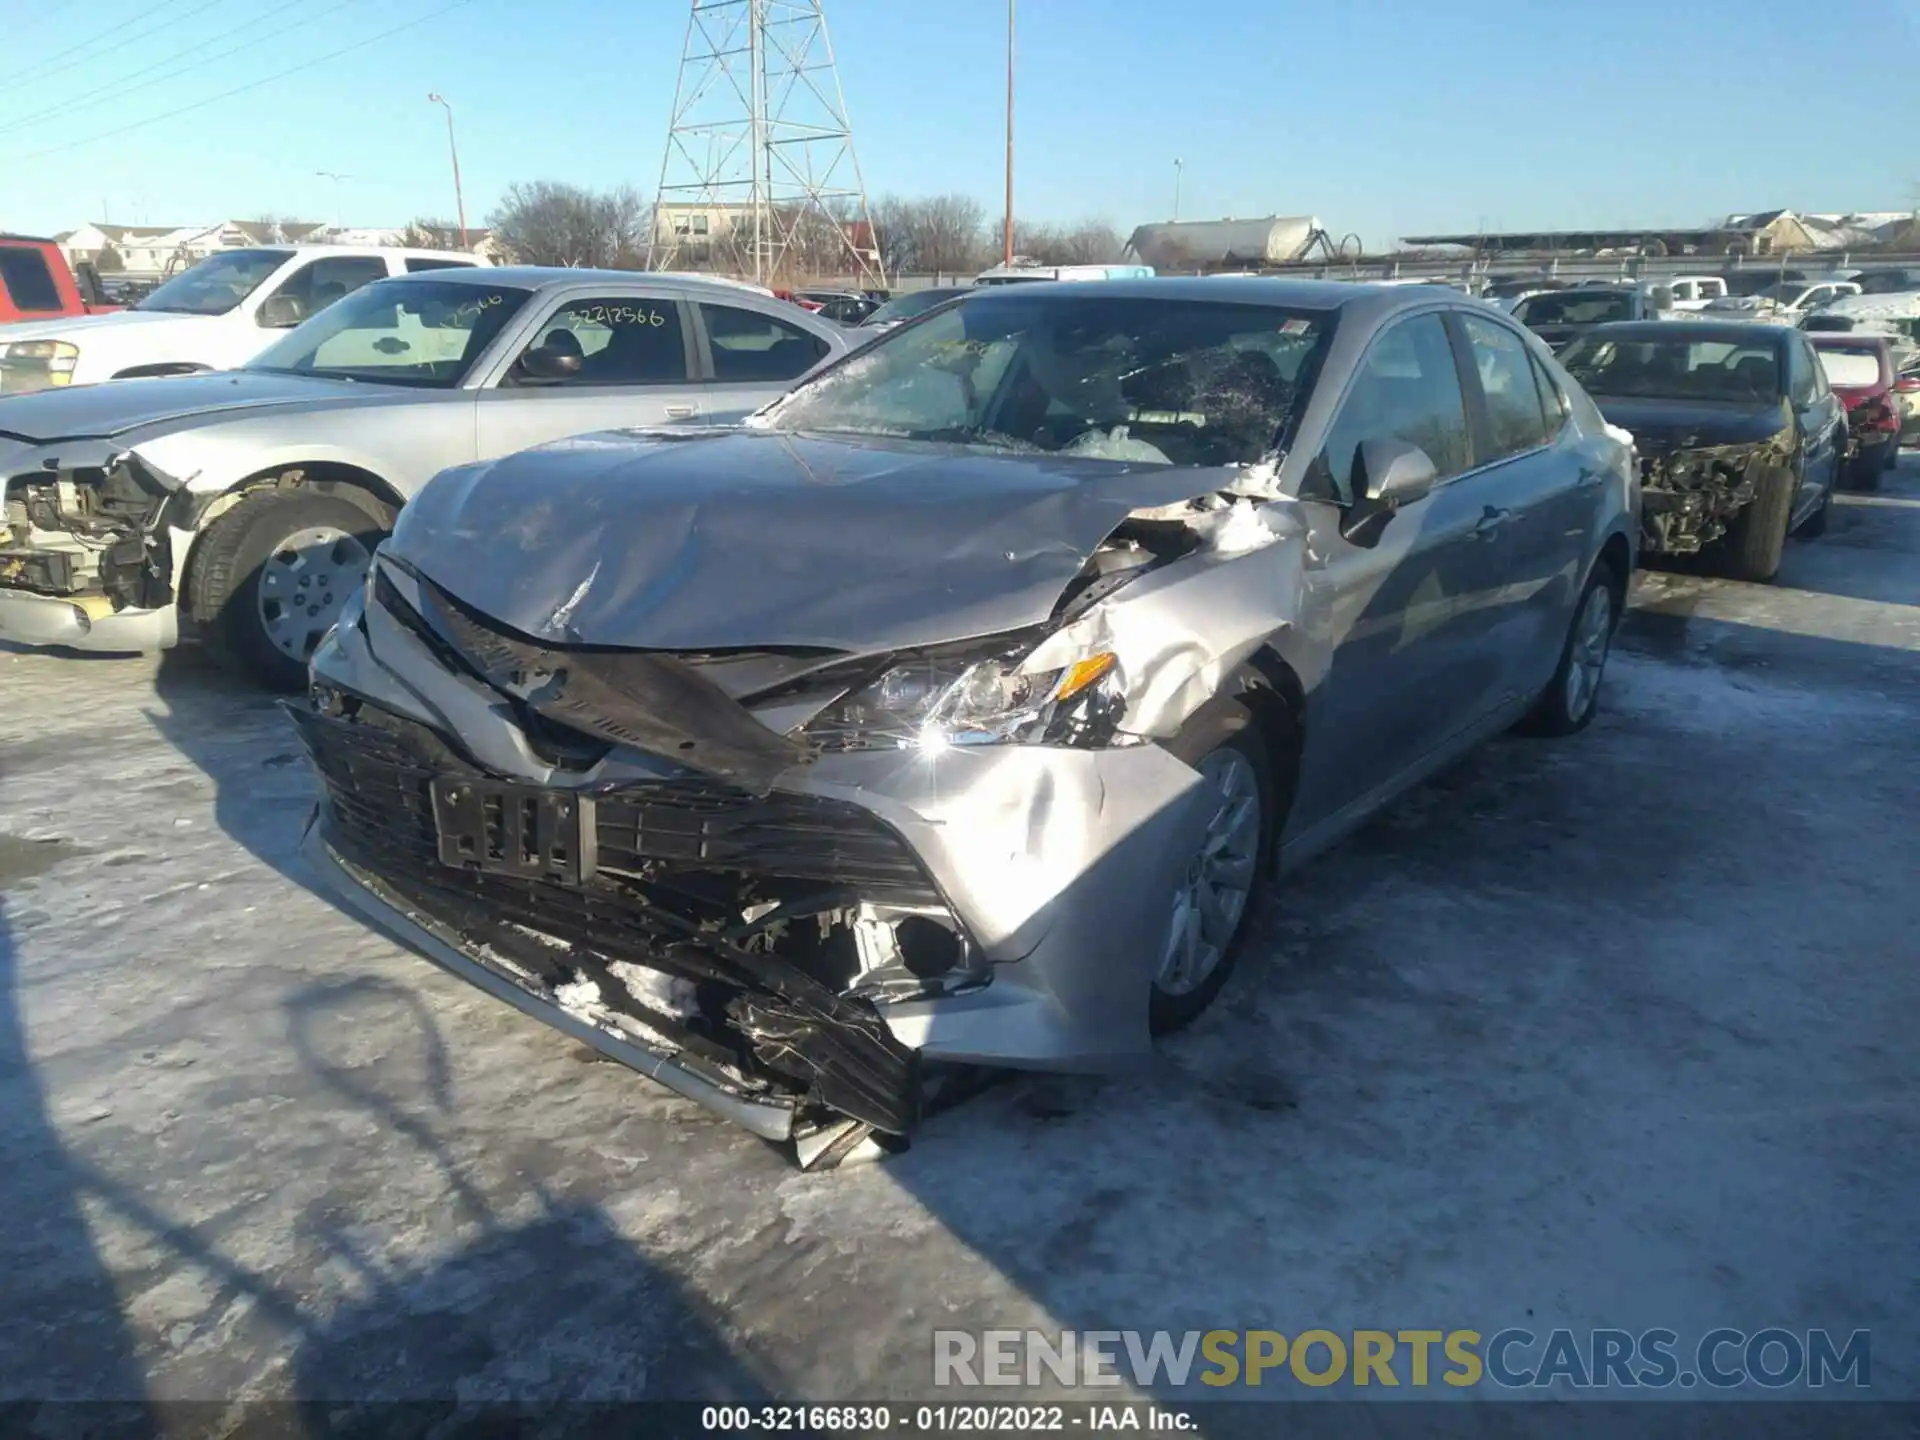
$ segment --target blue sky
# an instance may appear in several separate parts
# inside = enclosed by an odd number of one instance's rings
[[[1337,235],[1356,231],[1370,247],[1419,231],[1702,222],[1729,211],[1788,205],[1806,210],[1900,209],[1920,202],[1897,95],[1920,55],[1920,0],[1833,0],[1814,11],[1773,0],[1316,0],[1021,0],[1017,210],[1037,221],[1103,217],[1123,230],[1171,211],[1175,157],[1184,160],[1183,217],[1314,213]],[[654,190],[686,20],[682,0],[464,0],[356,0],[0,0],[0,227],[48,231],[96,219],[161,224],[274,214],[333,219],[370,226],[453,212],[442,115],[424,96],[437,88],[456,106],[470,222],[480,224],[506,184],[538,178]],[[869,192],[968,191],[997,216],[1001,188],[1005,7],[1001,0],[830,0],[827,13]],[[160,117],[428,15],[402,34],[170,119]],[[201,41],[218,41],[168,67],[155,64]]]

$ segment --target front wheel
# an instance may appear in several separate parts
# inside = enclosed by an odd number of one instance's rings
[[[1241,701],[1221,699],[1198,711],[1168,748],[1198,771],[1210,813],[1200,840],[1170,896],[1149,1002],[1149,1030],[1158,1036],[1189,1025],[1212,1003],[1228,978],[1269,865],[1276,804],[1271,740]]]
[[[189,613],[217,660],[255,676],[273,690],[294,693],[306,685],[308,660],[346,602],[364,581],[375,549],[385,534],[366,510],[338,496],[296,489],[263,491],[244,499],[210,525],[195,550],[186,600]]]
[[[1547,736],[1567,736],[1584,729],[1594,717],[1612,639],[1619,619],[1621,598],[1613,572],[1603,563],[1596,567],[1577,605],[1554,677],[1520,727],[1526,733]]]
[[[1774,468],[1762,476],[1753,500],[1736,514],[1710,556],[1714,568],[1725,578],[1756,583],[1771,583],[1780,568],[1800,479],[1799,463],[1789,467]]]

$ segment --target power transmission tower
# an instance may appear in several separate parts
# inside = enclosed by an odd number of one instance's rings
[[[693,0],[656,198],[649,269],[708,268],[768,283],[815,274],[852,274],[871,284],[883,280],[869,209],[820,0]]]

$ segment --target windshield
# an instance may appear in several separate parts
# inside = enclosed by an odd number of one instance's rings
[[[1670,398],[1751,403],[1755,401],[1777,402],[1781,395],[1778,354],[1770,343],[1658,339],[1627,340],[1590,336],[1575,343],[1559,356],[1560,364],[1593,395],[1627,398]]]
[[[1513,311],[1514,317],[1529,326],[1540,324],[1597,324],[1633,318],[1631,296],[1624,292],[1569,291],[1535,295],[1521,302]]]
[[[159,311],[200,315],[220,315],[232,310],[256,290],[294,254],[289,250],[258,249],[226,251],[212,256],[162,284],[130,308],[140,311]]]
[[[936,288],[899,296],[885,303],[869,315],[863,324],[870,326],[901,322],[918,316],[954,297],[968,292],[962,289]]]
[[[301,324],[243,368],[434,388],[451,388],[461,383],[476,360],[528,298],[528,290],[505,285],[440,282],[424,274],[417,278],[397,278],[365,286]]]
[[[1880,357],[1876,349],[1868,348],[1840,348],[1821,346],[1816,349],[1830,386],[1842,388],[1865,388],[1878,386],[1881,381]]]
[[[1161,464],[1221,466],[1257,460],[1286,439],[1313,386],[1333,325],[1332,315],[1264,306],[1094,295],[1035,294],[1020,286],[981,295],[890,335],[795,392],[763,422],[778,430],[874,436]]]

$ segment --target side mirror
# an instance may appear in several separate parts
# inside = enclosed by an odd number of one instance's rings
[[[305,317],[304,308],[297,296],[284,293],[277,293],[267,297],[261,304],[256,315],[256,323],[263,328],[293,328],[299,325]]]
[[[1360,459],[1367,479],[1366,499],[1379,507],[1394,509],[1417,502],[1431,492],[1438,478],[1437,468],[1424,450],[1405,441],[1389,438],[1377,438],[1361,442]]]
[[[530,379],[559,380],[577,375],[582,369],[584,356],[578,353],[553,349],[541,345],[530,348],[522,354],[519,363],[520,370]]]

